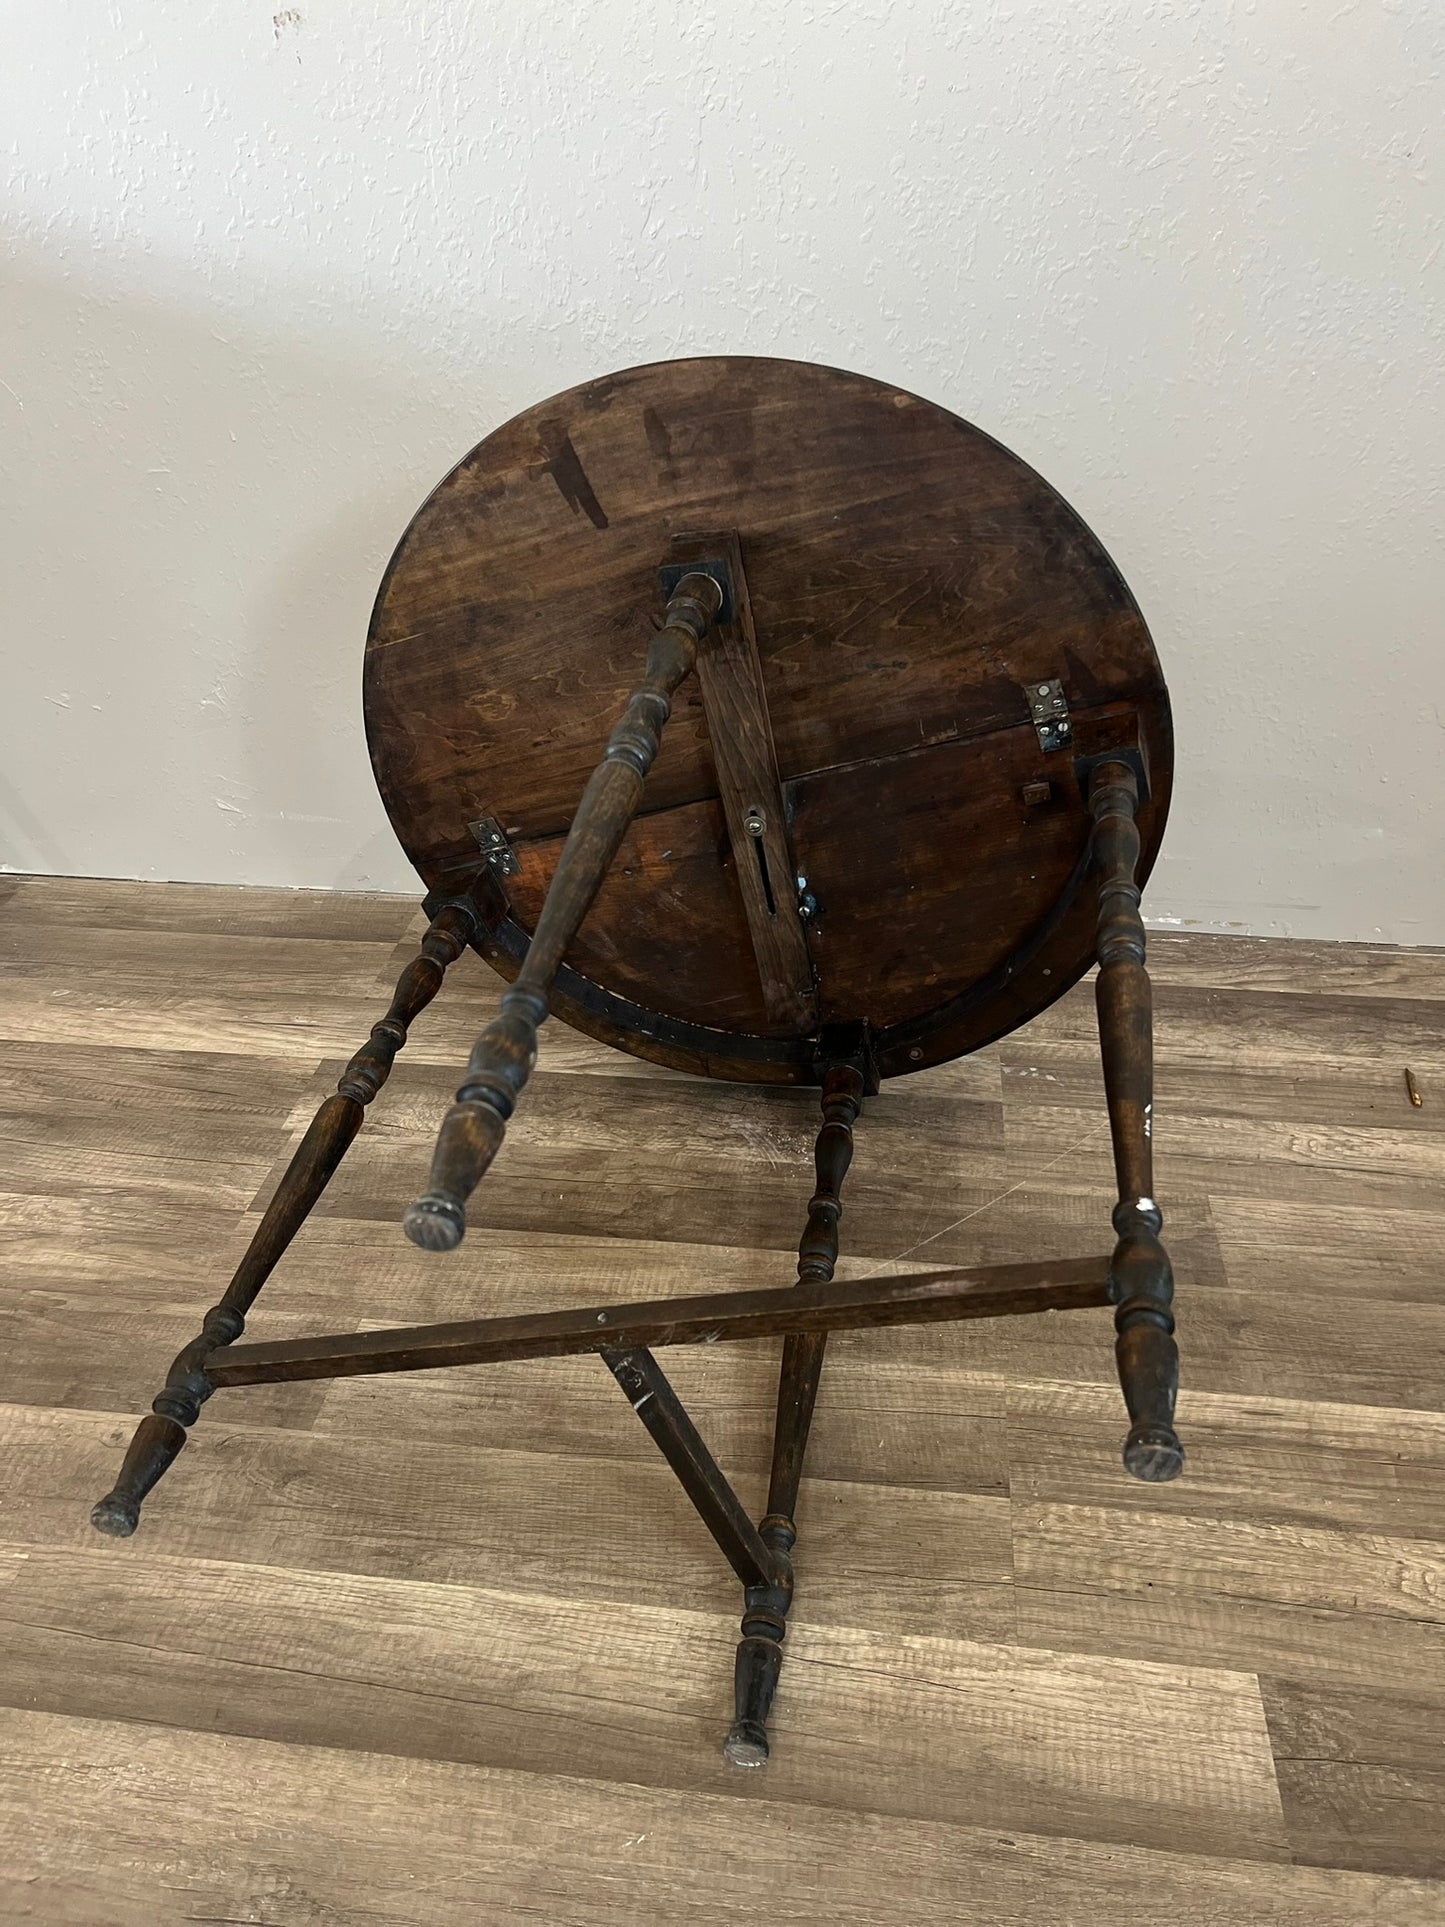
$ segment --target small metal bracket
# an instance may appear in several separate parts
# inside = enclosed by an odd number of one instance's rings
[[[520,864],[506,835],[495,818],[489,816],[470,823],[468,827],[493,872],[500,877],[512,877],[520,874]]]
[[[1073,738],[1067,701],[1064,694],[1062,679],[1055,678],[1047,681],[1033,682],[1024,686],[1031,718],[1036,728],[1041,750],[1047,753],[1066,748]]]
[[[683,563],[669,561],[659,567],[659,582],[665,599],[670,599],[681,581],[689,574],[701,574],[709,577],[718,584],[722,599],[715,621],[716,626],[725,627],[734,620],[736,604],[730,565],[726,557],[718,556]]]

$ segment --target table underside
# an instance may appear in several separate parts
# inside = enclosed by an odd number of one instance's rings
[[[718,1077],[810,1082],[822,1026],[866,1021],[884,1077],[950,1059],[1013,1029],[1065,991],[1092,963],[1094,904],[1085,883],[1090,828],[1078,759],[1127,748],[1146,775],[1139,821],[1146,875],[1162,835],[1173,758],[1168,699],[1147,630],[1118,572],[1081,520],[1030,468],[979,431],[933,405],[863,378],[788,362],[722,357],[631,370],[541,404],[487,438],[427,500],[399,547],[377,602],[367,653],[367,728],[380,790],[404,848],[434,893],[465,891],[485,863],[473,825],[493,822],[509,840],[508,875],[493,871],[490,926],[477,948],[507,976],[523,957],[584,785],[639,673],[661,606],[657,569],[681,532],[716,528],[736,535],[785,849],[766,886],[804,904],[808,992],[787,1010],[768,997],[745,899],[757,850],[730,825],[714,715],[700,676],[679,688],[641,809],[567,955],[552,1007],[576,1026],[642,1056]],[[1029,713],[1029,685],[1055,678],[1068,701],[1070,741],[1047,749]]]

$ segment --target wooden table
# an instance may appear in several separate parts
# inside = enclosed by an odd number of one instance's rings
[[[216,1387],[597,1351],[676,1472],[745,1588],[729,1759],[762,1765],[792,1590],[796,1498],[830,1330],[1112,1305],[1129,1427],[1123,1464],[1147,1481],[1180,1473],[1171,1279],[1151,1170],[1152,1046],[1139,893],[1163,835],[1173,761],[1168,696],[1146,627],[1118,571],[1070,507],[1015,455],[943,409],[875,381],[808,364],[727,356],[656,364],[590,383],[528,411],[487,438],[431,494],[402,539],[380,590],[366,652],[365,715],[376,780],[401,843],[428,888],[429,931],[384,1014],[309,1128],[231,1284],[173,1366],[93,1523],[123,1537]],[[702,1076],[820,1088],[815,1182],[792,1286],[388,1331],[240,1344],[246,1313],[344,1155],[416,1017],[468,945],[511,980],[442,1125],[428,1185],[403,1221],[418,1246],[451,1250],[465,1236],[467,1199],[500,1149],[549,1012],[625,1051]],[[1113,1256],[837,1283],[840,1198],[859,1110],[884,1079],[949,1061],[1019,1027],[1097,963],[1100,1036],[1119,1195]],[[784,1339],[768,1511],[755,1525],[722,1475],[652,1354],[661,1346],[771,1335]]]

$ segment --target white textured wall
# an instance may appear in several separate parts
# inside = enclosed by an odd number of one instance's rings
[[[0,144],[10,147],[0,384],[5,662],[0,857],[14,868],[331,887],[411,887],[372,789],[358,714],[361,646],[377,575],[414,505],[457,455],[518,408],[598,371],[676,353],[747,351],[828,360],[913,388],[971,418],[1036,464],[1078,507],[1122,565],[1153,627],[1175,698],[1182,775],[1152,914],[1264,932],[1445,943],[1442,462],[1441,1],[957,0],[714,0],[689,7],[635,0],[310,0],[276,14],[270,0],[129,0],[124,7],[15,0],[5,9]]]

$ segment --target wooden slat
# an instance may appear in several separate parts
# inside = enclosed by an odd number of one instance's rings
[[[1295,995],[1408,998],[1445,1003],[1445,949],[1401,949],[1392,946],[1234,936],[1188,934],[1151,928],[1148,941],[1152,968],[1172,984],[1234,992],[1244,988]]]
[[[304,1060],[313,1065],[327,1053],[350,1055],[380,1013],[376,1001],[380,970],[390,958],[393,943],[359,944],[315,938],[240,937],[148,928],[119,931],[7,920],[0,924],[0,963],[5,967],[5,997],[0,1003],[0,1036],[18,1041],[235,1053]]]
[[[1163,1125],[1181,1117],[1196,1119],[1211,1115],[1234,1120],[1261,1120],[1289,1126],[1331,1130],[1345,1124],[1356,1131],[1445,1132],[1445,1105],[1414,1108],[1409,1102],[1399,1065],[1351,1059],[1314,1068],[1165,1059],[1156,1078],[1156,1109]],[[996,1046],[1007,1102],[1021,1113],[1059,1108],[1093,1110],[1102,1100],[1102,1079],[1098,1051],[1084,1041],[1043,1044],[1024,1031]]]
[[[727,564],[733,604],[730,621],[713,625],[700,646],[696,665],[708,737],[733,854],[733,872],[742,900],[767,1016],[806,1035],[817,1027],[818,1009],[807,942],[799,913],[796,877],[741,548],[735,531],[673,537],[668,559],[681,564],[718,558]]]
[[[1230,991],[1175,984],[1156,973],[1155,1030],[1161,1061],[1266,1068],[1312,1075],[1334,1064],[1371,1069],[1411,1065],[1432,1080],[1445,1076],[1445,1001],[1393,995],[1326,994],[1312,988],[1288,992],[1243,989]],[[1029,1042],[1090,1044],[1091,1000],[1072,996],[1042,1012],[1028,1029]]]
[[[1102,1258],[964,1272],[939,1271],[886,1278],[798,1285],[788,1289],[676,1298],[618,1307],[589,1306],[558,1312],[233,1345],[215,1353],[206,1370],[218,1387],[379,1371],[411,1371],[458,1365],[553,1357],[582,1352],[711,1343],[778,1335],[790,1331],[831,1331],[1009,1316],[1098,1307],[1110,1303],[1108,1260]]]
[[[78,1199],[89,1194],[143,1196],[163,1202],[244,1209],[287,1143],[287,1120],[300,1092],[308,1089],[310,1066],[197,1051],[117,1049],[101,1053],[79,1042],[10,1042],[0,1052],[0,1130],[6,1190]]]

